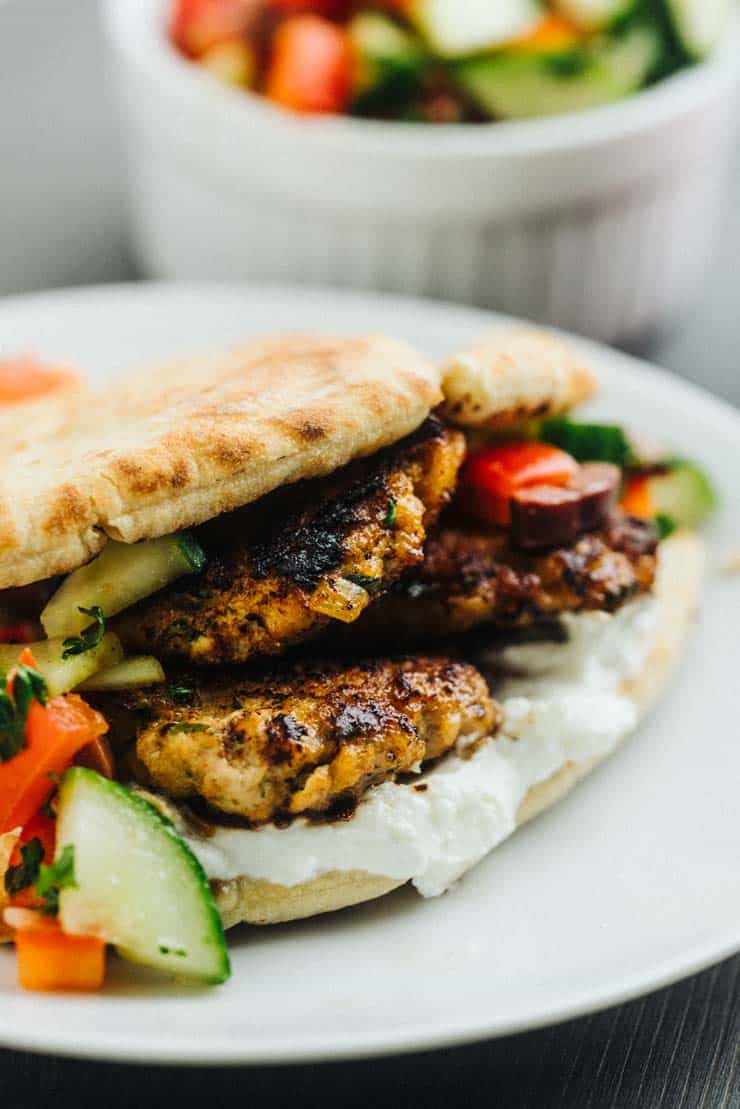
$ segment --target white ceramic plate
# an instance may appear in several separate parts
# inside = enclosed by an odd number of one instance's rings
[[[700,969],[740,948],[740,822],[737,815],[740,774],[738,648],[740,576],[721,576],[715,568],[723,551],[740,546],[740,416],[692,386],[611,351],[582,342],[582,353],[601,375],[604,389],[593,411],[661,435],[710,467],[721,485],[725,503],[712,531],[712,573],[701,622],[669,698],[635,737],[566,801],[504,844],[442,899],[425,901],[407,889],[359,909],[276,929],[243,929],[232,938],[234,977],[225,987],[204,990],[166,984],[113,959],[108,987],[102,996],[60,997],[24,994],[15,987],[12,950],[0,950],[0,1044],[74,1055],[190,1063],[291,1061],[351,1057],[449,1045],[543,1025],[618,1002]],[[275,330],[381,330],[408,338],[436,357],[462,346],[495,321],[491,315],[437,304],[325,292],[259,290],[231,286],[134,286],[54,294],[8,301],[0,306],[0,355],[33,348],[48,358],[69,360],[98,380],[133,363],[220,345]]]

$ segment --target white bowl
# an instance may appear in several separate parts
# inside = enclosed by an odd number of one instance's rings
[[[107,0],[106,11],[129,133],[132,230],[139,262],[150,276],[190,278],[252,278],[330,283],[436,296],[488,306],[565,327],[607,341],[633,342],[679,316],[688,306],[704,274],[721,212],[734,129],[740,24],[732,25],[719,52],[709,61],[615,105],[571,115],[516,123],[440,126],[292,116],[259,97],[226,86],[176,54],[163,33],[169,0]]]

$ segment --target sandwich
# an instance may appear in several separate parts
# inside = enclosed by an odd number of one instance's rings
[[[570,411],[593,394],[596,381],[560,341],[534,330],[495,331],[439,367],[403,343],[381,337],[265,339],[229,352],[142,371],[114,384],[64,433],[11,453],[4,470],[0,506],[0,577],[3,611],[14,625],[21,605],[31,643],[0,646],[11,707],[37,699],[30,712],[84,705],[90,734],[40,800],[57,826],[21,885],[36,810],[3,788],[3,775],[34,746],[31,737],[0,764],[0,870],[5,840],[5,917],[16,938],[35,928],[29,914],[55,915],[63,933],[115,944],[129,958],[216,981],[226,976],[221,926],[277,923],[345,908],[411,883],[425,898],[441,895],[517,828],[556,802],[618,746],[655,702],[677,660],[698,601],[703,549],[695,528],[711,505],[711,488],[696,466],[640,447],[617,425],[574,422]]]

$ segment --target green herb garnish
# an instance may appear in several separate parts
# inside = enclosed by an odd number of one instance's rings
[[[169,684],[166,688],[169,696],[174,700],[179,701],[183,701],[187,700],[192,696],[193,692],[191,688],[174,684]]]
[[[371,595],[377,593],[381,586],[380,580],[370,576],[359,574],[344,574],[345,579],[359,586]]]
[[[84,630],[80,636],[67,637],[63,642],[62,660],[82,654],[98,646],[105,635],[106,621],[102,609],[97,605],[90,608],[78,607],[78,611],[84,615],[90,616],[94,623]]]
[[[397,511],[397,504],[394,498],[390,498],[388,502],[387,511],[383,522],[385,527],[390,529],[394,527],[396,521]]]
[[[74,866],[74,845],[68,844],[63,849],[58,859],[49,865],[41,864],[35,887],[35,892],[43,901],[41,912],[46,915],[57,915],[59,906],[59,893],[63,890],[69,888],[77,888]]]
[[[203,570],[207,561],[205,553],[199,542],[192,533],[188,531],[184,531],[179,536],[177,542],[177,547],[187,562],[190,568],[194,572],[199,572]]]
[[[23,664],[18,664],[12,680],[10,693],[4,690],[0,692],[0,762],[5,762],[17,755],[26,745],[25,733],[28,713],[34,699],[44,706],[48,694],[46,682],[38,671]]]
[[[4,885],[6,893],[10,896],[18,893],[34,884],[38,878],[44,852],[40,839],[36,837],[20,847],[21,863],[7,868],[4,878]]]
[[[623,428],[617,425],[577,423],[564,418],[545,420],[540,429],[540,439],[564,450],[579,462],[604,462],[611,463],[623,468],[635,461],[634,451]]]
[[[182,721],[176,721],[165,725],[162,729],[162,733],[167,734],[181,732],[188,733],[203,732],[209,730],[207,725],[202,723]]]
[[[183,638],[189,642],[191,642],[199,637],[200,632],[184,619],[177,619],[170,624],[165,630],[164,635],[166,639],[177,638]]]
[[[665,513],[657,513],[654,521],[658,536],[661,541],[667,538],[677,530],[677,525],[674,519],[669,515]]]

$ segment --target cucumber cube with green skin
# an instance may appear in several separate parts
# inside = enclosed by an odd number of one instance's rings
[[[670,518],[676,527],[697,528],[703,524],[717,505],[717,496],[707,475],[696,464],[682,460],[678,460],[672,463],[668,472],[649,478],[649,489],[654,510],[656,514]]]
[[[159,661],[152,656],[134,656],[93,674],[79,686],[80,691],[108,691],[140,688],[163,683],[165,679],[165,673]]]
[[[459,84],[484,112],[495,118],[516,119],[561,114],[591,108],[617,100],[642,87],[659,55],[660,41],[656,32],[650,27],[636,26],[618,37],[606,39],[574,49],[546,53],[536,52],[517,53],[502,51],[497,54],[466,59],[456,64],[455,73]]]
[[[356,62],[356,73],[352,111],[358,114],[382,114],[411,100],[418,89],[419,80],[431,57],[416,37],[389,18],[377,12],[361,12],[350,21],[348,31]]]
[[[109,618],[164,587],[181,576],[203,570],[206,556],[190,532],[181,533],[131,544],[110,540],[97,557],[68,576],[47,604],[41,615],[42,626],[49,637],[76,635],[91,621],[82,613],[81,609],[99,606],[105,617]]]
[[[49,639],[27,644],[0,645],[0,672],[5,674],[18,662],[21,651],[28,648],[31,652],[39,670],[46,682],[49,696],[56,696],[75,689],[98,671],[116,666],[123,659],[123,649],[115,633],[107,632],[98,644],[81,653],[63,657],[65,650],[63,638]]]
[[[203,868],[166,817],[141,796],[89,769],[75,767],[66,773],[59,788],[56,858],[70,845],[73,850],[75,884],[59,892],[59,920],[66,933],[95,936],[115,946],[122,958],[183,977],[218,985],[229,977],[230,966],[221,920]]]
[[[706,57],[717,44],[728,23],[732,5],[731,0],[663,0],[671,23],[680,42],[689,57],[697,61]]]
[[[494,49],[513,41],[532,31],[547,13],[548,9],[537,0],[446,0],[412,0],[408,14],[432,49],[444,57],[457,57],[481,51]]]
[[[557,12],[575,25],[579,29],[588,32],[602,30],[611,26],[617,21],[630,13],[636,6],[637,0],[552,0],[552,5]]]

